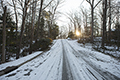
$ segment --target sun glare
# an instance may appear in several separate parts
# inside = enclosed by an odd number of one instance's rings
[[[76,35],[79,36],[80,34],[80,32],[76,31]]]

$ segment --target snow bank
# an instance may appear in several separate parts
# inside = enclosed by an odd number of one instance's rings
[[[16,66],[21,64],[37,56],[43,52],[41,51],[36,51],[38,52],[34,52],[34,53],[27,56],[21,58],[17,60],[5,63],[0,65],[0,71],[10,66]]]

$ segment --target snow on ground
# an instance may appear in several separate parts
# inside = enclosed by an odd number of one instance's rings
[[[64,51],[69,53],[65,55],[68,55],[65,57],[69,60],[68,63],[70,67],[70,70],[68,72],[70,73],[71,72],[72,79],[71,78],[70,76],[69,80],[95,80],[94,79],[102,80],[103,78],[100,74],[90,67],[79,55],[78,53],[77,55],[77,53],[69,44],[64,41],[63,43],[67,45],[64,46],[66,51]],[[92,75],[88,70],[89,69],[95,73],[97,74]]]
[[[115,46],[104,46],[109,50],[105,50],[105,53],[113,56],[117,58],[120,58],[120,51],[117,50],[117,46],[113,45]]]
[[[84,47],[80,47],[80,45],[81,44],[77,43],[77,41],[73,40],[75,41],[69,41],[69,42],[73,47],[74,45],[74,49],[79,50],[83,55],[87,55],[86,56],[85,60],[92,64],[93,65],[94,63],[94,67],[95,66],[102,70],[102,69],[109,72],[114,75],[115,75],[120,78],[120,61],[116,60],[115,58],[111,57],[108,55],[106,55],[100,52],[94,51],[93,51],[90,49],[85,47],[84,49]],[[120,55],[120,52],[119,53]]]
[[[105,49],[105,51],[99,47],[101,47],[101,37],[96,37],[96,39],[93,40],[96,41],[94,44],[92,49],[92,44],[91,43],[85,43],[85,45],[82,44],[82,43],[79,43],[80,46],[82,47],[88,48],[88,49],[94,50],[93,48],[98,48],[99,51],[103,52],[104,51],[104,54],[106,54],[115,57],[116,59],[119,59],[120,58],[120,48],[119,51],[117,50],[118,47],[117,47],[117,45],[105,46],[106,49]],[[77,40],[74,40],[74,42],[77,42]],[[96,50],[95,51],[96,51]]]
[[[14,61],[8,62],[0,65],[0,71],[10,66],[16,66],[21,64],[25,62],[38,55],[42,53],[42,51],[38,51],[36,52],[35,52],[32,54],[21,58]]]
[[[107,78],[103,76],[108,72],[113,75],[118,76],[116,77],[120,78],[120,62],[115,59],[114,58],[104,54],[96,51],[92,51],[91,49],[85,47],[81,47],[79,43],[77,43],[77,40],[56,40],[55,44],[52,46],[50,50],[41,54],[41,55],[34,59],[21,66],[17,69],[9,73],[2,76],[0,76],[0,80],[62,80],[63,78],[63,73],[64,72],[68,73],[64,75],[65,76],[66,76],[68,80],[97,80],[95,79],[102,80]],[[1,71],[5,67],[11,64],[12,65],[17,65],[21,63],[26,60],[32,56],[34,56],[40,53],[41,52],[37,52],[35,53],[30,55],[12,62],[7,63],[0,65],[0,67]],[[110,74],[107,79],[110,80],[111,76]],[[64,68],[65,71],[63,71],[63,66]],[[89,46],[90,48],[90,45]],[[102,74],[103,73],[105,74]]]
[[[33,58],[38,55],[39,55],[44,51],[37,51],[29,55],[18,59],[14,61],[8,62],[0,65],[0,71],[8,67],[12,66],[16,66],[21,64]],[[54,39],[53,44],[55,44],[56,40],[55,41]],[[24,47],[27,48],[29,47]]]
[[[58,40],[55,45],[53,45],[51,49],[48,51],[42,54],[36,58],[29,62],[21,66],[17,69],[7,74],[0,77],[0,80],[40,80],[38,79],[43,80],[61,80],[62,76],[62,53],[61,55],[62,47],[60,43],[59,45],[60,41],[61,40]],[[16,60],[15,62],[10,62],[14,65],[16,64]],[[24,59],[27,60],[25,59],[29,57],[26,57],[22,59],[19,59],[24,61]],[[32,55],[36,55],[34,54],[36,53],[32,54]]]

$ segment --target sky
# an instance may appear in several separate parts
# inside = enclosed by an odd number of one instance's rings
[[[71,12],[74,12],[80,10],[80,7],[84,6],[84,7],[88,8],[89,6],[89,4],[84,0],[65,0],[65,1],[62,6],[61,6],[59,10],[61,10],[59,11],[63,13],[62,14],[57,21],[57,22],[61,29],[61,27],[64,27],[64,29],[68,26],[69,20],[64,14]],[[67,30],[68,30],[68,29],[67,28]],[[66,33],[66,30],[65,31]]]
[[[74,11],[79,10],[80,5],[83,0],[64,0],[66,1],[62,4],[64,5],[60,7],[60,12],[62,12],[63,13],[57,22],[59,23],[57,24],[61,26],[66,25],[67,21],[68,21],[67,16],[66,18],[64,14],[71,12],[69,11]]]
[[[58,17],[57,24],[60,26],[64,26],[68,25],[69,21],[68,19],[64,14],[71,12],[71,11],[74,12],[77,10],[77,11],[80,10],[81,2],[84,7],[85,5],[86,7],[86,2],[88,7],[89,4],[84,0],[64,0],[64,3],[61,4],[59,9],[57,10],[60,11],[62,13],[59,18]],[[6,1],[10,1],[12,0],[8,0]],[[82,2],[83,2],[84,3],[82,3]]]

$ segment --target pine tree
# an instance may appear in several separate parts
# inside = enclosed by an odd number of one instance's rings
[[[12,57],[13,54],[11,53],[16,53],[17,47],[16,37],[15,32],[16,34],[15,29],[15,22],[13,20],[12,16],[9,14],[11,13],[9,9],[8,9],[6,13],[6,30],[5,28],[6,34],[6,41],[5,46],[6,44],[5,49],[6,47],[6,51],[7,55],[6,53],[6,59],[9,60],[11,54]],[[0,27],[1,27],[0,32],[0,46],[2,43],[3,33],[2,35],[3,29],[2,30],[3,26],[2,24]],[[0,21],[3,22],[3,13],[0,17]],[[3,49],[0,49],[0,52],[3,52],[1,50]],[[0,48],[2,48],[1,45]]]

